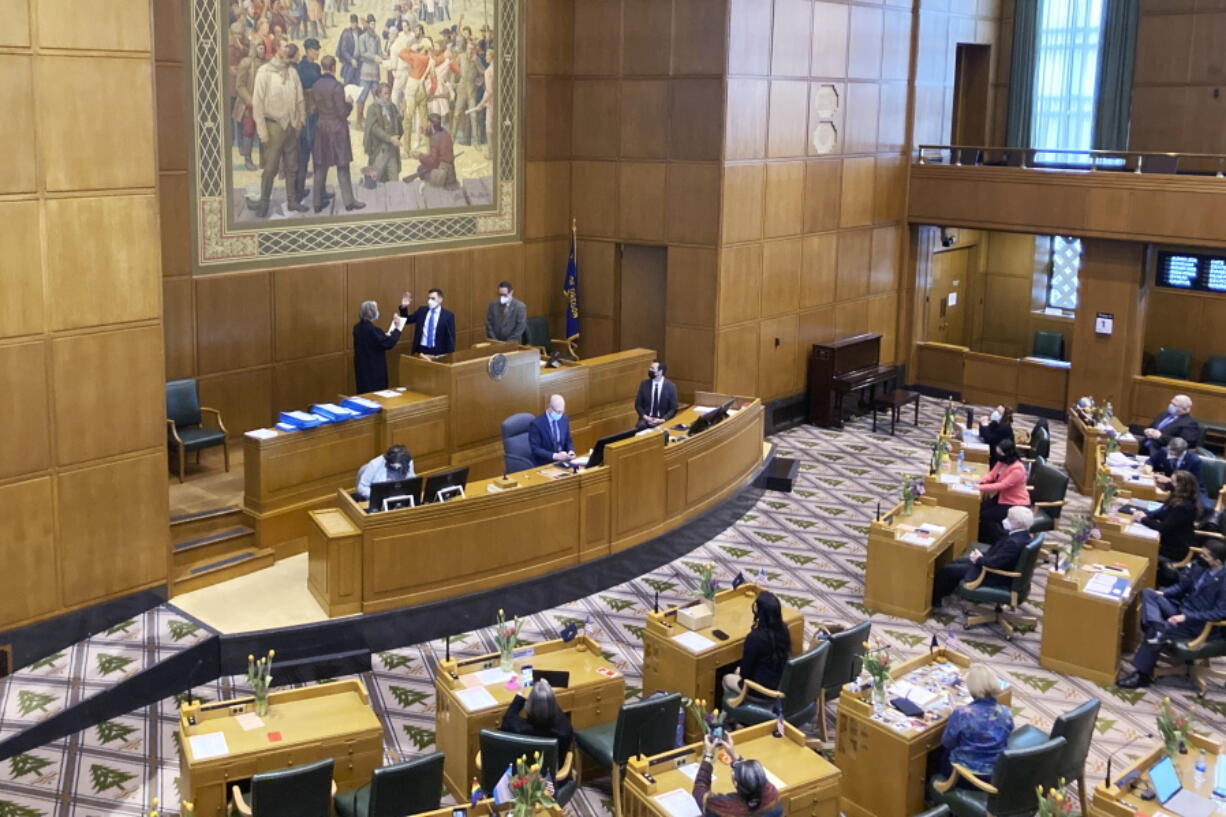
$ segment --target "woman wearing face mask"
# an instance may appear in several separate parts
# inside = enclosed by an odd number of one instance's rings
[[[978,536],[978,541],[991,544],[1001,538],[1005,532],[1002,523],[1012,506],[1030,506],[1030,498],[1026,483],[1026,472],[1012,439],[1005,439],[995,446],[997,462],[977,486],[984,498],[981,503]]]
[[[979,427],[979,436],[981,441],[989,447],[989,464],[995,467],[999,458],[995,448],[1005,439],[1014,441],[1013,420],[1013,409],[998,405],[991,413],[989,422],[985,424],[981,423]]]
[[[1201,510],[1197,479],[1187,471],[1179,470],[1172,475],[1170,495],[1160,507],[1150,512],[1137,511],[1132,515],[1135,521],[1149,528],[1159,531],[1159,586],[1172,583],[1177,579],[1177,575],[1170,563],[1182,561],[1186,556],[1190,547],[1195,544],[1196,526]]]

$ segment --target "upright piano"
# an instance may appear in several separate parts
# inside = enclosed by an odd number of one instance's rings
[[[897,366],[880,364],[880,334],[862,333],[811,346],[808,375],[808,419],[810,423],[825,427],[842,428],[842,400],[848,393],[857,392],[891,381],[897,376]]]

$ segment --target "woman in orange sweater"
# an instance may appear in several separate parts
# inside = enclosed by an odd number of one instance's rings
[[[985,495],[981,505],[978,535],[978,541],[991,544],[996,542],[1005,535],[1003,522],[1011,506],[1030,506],[1030,498],[1026,483],[1026,472],[1012,439],[1003,439],[996,445],[998,461],[978,484],[979,491]]]

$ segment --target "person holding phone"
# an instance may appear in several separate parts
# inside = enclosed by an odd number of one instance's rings
[[[750,814],[759,817],[782,817],[784,812],[777,789],[769,780],[760,761],[741,758],[736,752],[731,735],[724,733],[719,736],[710,733],[705,737],[702,760],[695,778],[692,794],[704,817],[745,817]],[[732,779],[735,792],[727,794],[714,794],[710,792],[712,778],[714,753],[717,747],[722,747],[731,760]]]
[[[573,728],[565,714],[558,705],[554,691],[548,681],[542,679],[533,683],[525,698],[525,689],[521,688],[504,713],[499,729],[505,732],[536,737],[557,739],[558,744],[558,763],[564,766],[564,760],[573,743]]]

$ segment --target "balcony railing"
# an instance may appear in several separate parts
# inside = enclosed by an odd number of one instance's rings
[[[1060,171],[1103,172],[1118,173],[1122,172],[1226,177],[1226,155],[1185,153],[1160,153],[1136,151],[1074,150],[975,146],[920,145],[915,156],[915,164],[930,165],[1004,167]]]

